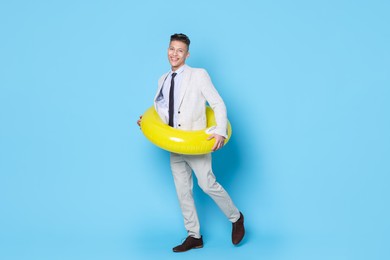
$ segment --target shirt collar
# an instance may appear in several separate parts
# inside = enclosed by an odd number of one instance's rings
[[[184,65],[180,67],[180,68],[175,71],[173,71],[171,70],[170,74],[175,73],[179,74],[183,72],[187,66],[185,63]]]

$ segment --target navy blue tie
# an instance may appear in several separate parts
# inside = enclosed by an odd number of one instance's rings
[[[171,83],[169,95],[169,126],[173,127],[174,111],[174,78],[177,74],[178,73],[173,73],[171,76]]]

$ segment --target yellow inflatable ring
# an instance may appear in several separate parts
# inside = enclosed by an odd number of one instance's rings
[[[163,122],[153,106],[152,106],[143,114],[140,125],[143,133],[149,141],[161,148],[168,151],[181,154],[189,154],[193,155],[206,154],[211,152],[215,142],[215,139],[207,140],[208,136],[212,133],[212,130],[216,124],[213,110],[209,107],[206,108],[207,124],[207,128],[203,130],[191,131],[186,131],[174,128],[171,127]],[[229,141],[232,131],[230,123],[228,120],[228,136],[225,140],[225,144]]]

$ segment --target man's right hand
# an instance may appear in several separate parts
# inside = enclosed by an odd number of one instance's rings
[[[142,117],[141,115],[138,121],[137,119],[137,123],[139,127],[141,122]]]

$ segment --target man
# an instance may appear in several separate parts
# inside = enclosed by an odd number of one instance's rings
[[[212,151],[222,148],[227,134],[227,116],[225,104],[213,85],[207,72],[203,69],[192,68],[185,64],[186,60],[190,55],[189,50],[190,40],[185,34],[175,34],[171,36],[168,51],[168,59],[172,70],[163,75],[158,82],[158,90],[154,100],[156,110],[164,122],[175,128],[186,130],[198,130],[206,128],[206,101],[214,111],[217,125],[213,134],[207,140],[216,139]],[[186,155],[171,153],[170,158],[171,168],[180,205],[184,219],[184,225],[188,232],[188,236],[182,244],[173,248],[173,252],[183,252],[195,248],[203,248],[203,241],[200,231],[200,226],[193,198],[193,187],[192,170],[196,176],[201,189],[213,199],[226,216],[232,223],[232,243],[235,245],[239,244],[245,234],[244,217],[234,204],[226,191],[216,180],[211,167],[211,154],[199,155]]]

